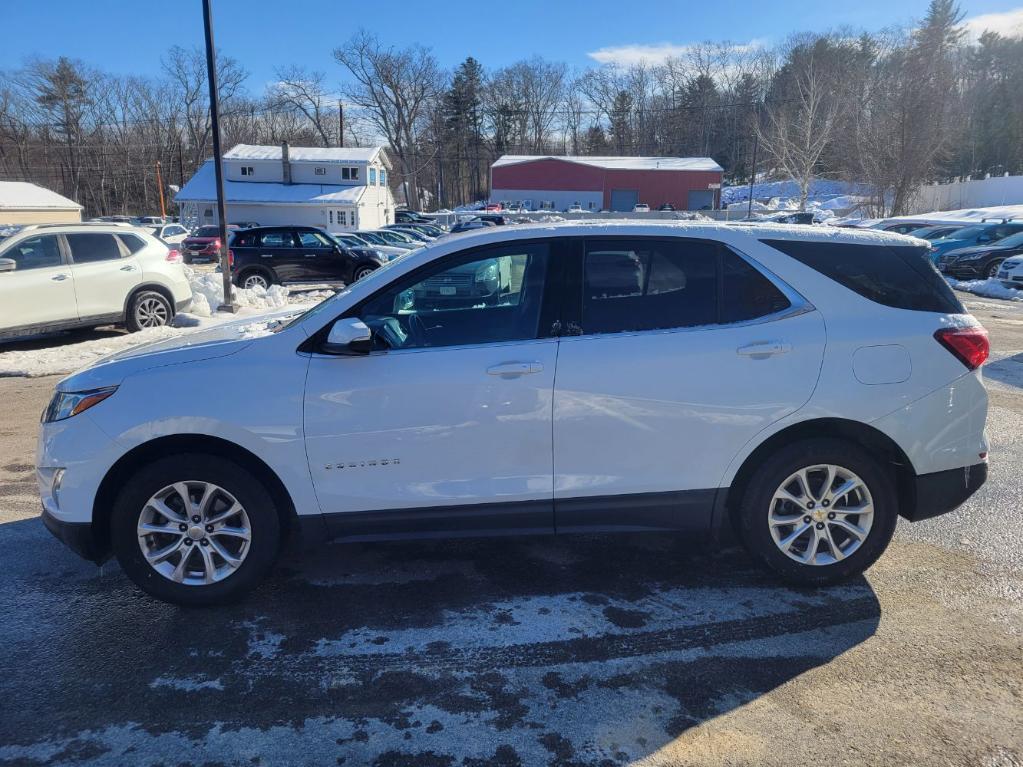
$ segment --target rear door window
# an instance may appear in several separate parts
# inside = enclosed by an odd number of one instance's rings
[[[114,260],[122,258],[118,242],[114,235],[106,233],[70,233],[65,235],[70,248],[73,262],[77,264]]]
[[[944,313],[964,313],[965,309],[931,262],[925,248],[852,243],[817,242],[806,240],[776,240],[764,239],[764,243],[788,255],[863,297],[880,304],[894,308]]]
[[[118,237],[128,250],[130,253],[134,254],[141,250],[146,246],[146,242],[141,238],[136,235],[130,234],[119,234]]]
[[[290,231],[284,230],[277,230],[263,233],[260,238],[260,246],[264,248],[289,248],[294,247],[293,237]]]
[[[727,323],[747,321],[774,314],[789,308],[791,303],[774,284],[742,258],[722,246],[721,302],[718,322]]]

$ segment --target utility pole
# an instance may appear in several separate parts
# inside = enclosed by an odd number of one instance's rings
[[[343,104],[341,100],[338,101],[338,112],[339,134],[338,146],[344,148],[344,135],[343,137],[344,123]]]
[[[159,195],[161,217],[165,222],[166,218],[166,212],[162,178],[161,169],[161,163],[158,159],[156,163],[156,170],[157,184]]]
[[[231,272],[227,235],[226,208],[224,190],[219,121],[219,103],[215,54],[211,0],[203,0],[207,70],[208,74],[212,138],[214,158],[216,187],[220,235],[220,247],[219,258],[223,279],[224,303],[216,310],[231,313],[236,313],[237,308],[233,302]]]
[[[759,119],[756,127],[755,125],[754,136],[754,140],[752,156],[752,164],[749,188],[749,194],[747,219],[751,219],[752,211],[754,184],[756,178],[757,158],[757,154],[759,139]],[[756,116],[759,118],[759,111]]]

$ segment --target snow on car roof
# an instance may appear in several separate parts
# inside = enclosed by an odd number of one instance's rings
[[[224,179],[224,189],[226,201],[234,203],[273,203],[306,204],[341,203],[352,204],[358,202],[365,190],[365,186],[353,186],[310,184],[257,183],[234,181]],[[213,161],[206,161],[175,196],[175,202],[209,201],[217,199]]]
[[[370,147],[289,147],[289,162],[344,163],[367,163],[373,161],[382,150],[380,146]],[[282,157],[282,147],[278,145],[256,145],[238,144],[223,155],[223,159],[258,160],[273,160],[280,161]]]
[[[668,230],[680,236],[726,236],[737,233],[756,239],[785,239],[856,244],[880,244],[924,247],[929,244],[925,240],[880,230],[865,230],[809,225],[762,223],[726,223],[703,221],[668,220],[652,221],[626,219],[608,220],[590,221],[566,221],[546,223],[512,224],[475,230],[457,235],[457,241],[472,239],[517,239],[536,235],[542,232],[554,236],[589,235],[658,235]],[[451,243],[455,239],[445,239]]]
[[[556,156],[504,155],[492,164],[494,168],[503,166],[549,159],[578,163],[606,169],[631,170],[658,170],[723,171],[722,167],[711,158],[703,157],[631,157],[609,156]]]

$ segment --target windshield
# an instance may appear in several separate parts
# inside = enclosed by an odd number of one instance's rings
[[[1023,232],[1019,232],[1019,233],[1006,237],[998,241],[998,246],[1003,247],[1015,247],[1023,245]]]
[[[950,239],[972,239],[984,233],[989,228],[985,226],[969,226],[954,232],[946,237]]]
[[[358,236],[369,243],[379,245],[385,245],[388,243],[384,239],[377,234],[372,232],[359,232]]]
[[[198,229],[194,236],[201,237],[216,237],[219,233],[219,226],[203,226]]]

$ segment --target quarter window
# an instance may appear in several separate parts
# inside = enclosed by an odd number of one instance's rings
[[[330,247],[330,243],[325,236],[315,232],[307,231],[299,232],[299,238],[302,246],[308,248],[321,248]]]
[[[536,338],[547,268],[549,248],[546,243],[526,243],[475,251],[411,279],[400,281],[369,300],[361,309],[358,316],[373,330],[375,347],[379,349],[399,349],[487,344]]]
[[[134,254],[143,249],[146,245],[145,241],[141,238],[132,234],[119,234],[118,237],[128,250],[130,253]],[[166,236],[170,236],[174,232],[165,231]]]
[[[71,233],[65,235],[71,250],[72,261],[77,264],[120,259],[121,252],[116,239],[113,235],[104,233]]]
[[[15,270],[18,271],[61,266],[62,262],[57,237],[53,235],[48,235],[29,238],[21,241],[6,251],[0,254],[0,258],[12,259],[16,264]]]

